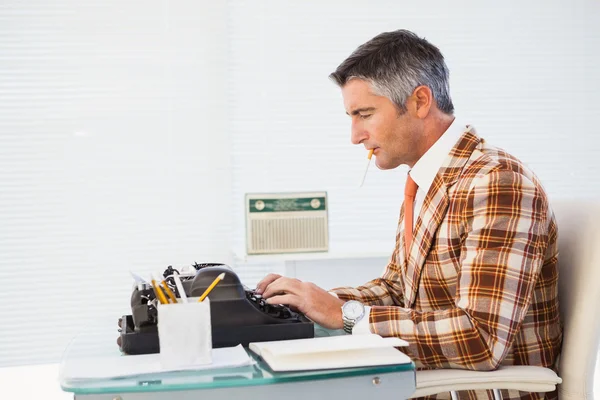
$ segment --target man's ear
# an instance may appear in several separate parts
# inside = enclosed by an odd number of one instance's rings
[[[413,92],[409,98],[407,102],[407,107],[412,114],[416,117],[420,119],[424,119],[429,113],[434,101],[432,92],[430,88],[426,86],[418,86]]]

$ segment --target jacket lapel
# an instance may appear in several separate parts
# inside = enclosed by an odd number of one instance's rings
[[[472,127],[468,126],[463,134],[444,161],[425,198],[415,225],[411,246],[405,254],[403,233],[400,238],[401,244],[399,257],[400,265],[406,266],[404,277],[404,295],[405,307],[411,308],[416,298],[422,270],[434,240],[435,235],[440,225],[446,216],[449,205],[448,189],[455,184],[462,170],[481,140],[476,134]],[[401,213],[403,227],[403,218],[404,206]]]

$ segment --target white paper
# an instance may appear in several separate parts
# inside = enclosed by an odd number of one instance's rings
[[[64,382],[69,382],[81,380],[108,379],[184,370],[197,370],[227,368],[251,365],[253,362],[241,345],[234,347],[212,349],[212,364],[207,364],[190,366],[185,368],[164,368],[161,363],[159,354],[133,355],[127,355],[116,357],[101,357],[74,359],[70,359],[61,366],[60,379]]]
[[[365,334],[363,335],[346,335],[305,339],[275,341],[265,342],[256,342],[250,343],[250,349],[260,355],[262,349],[267,349],[277,355],[287,355],[330,352],[366,349],[373,348],[382,348],[409,346],[407,342],[397,337],[388,337],[384,338],[375,334]]]

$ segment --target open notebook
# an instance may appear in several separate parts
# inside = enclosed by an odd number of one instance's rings
[[[343,368],[381,365],[404,364],[411,362],[410,358],[395,348],[409,345],[406,341],[394,337],[384,338],[375,334],[367,334],[363,335],[347,335],[307,339],[264,342],[254,342],[249,345],[250,350],[261,356],[273,371],[290,371]]]

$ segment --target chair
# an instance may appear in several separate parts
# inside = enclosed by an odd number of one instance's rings
[[[578,400],[593,399],[593,381],[600,340],[600,202],[568,201],[559,201],[551,203],[557,219],[559,240],[559,299],[561,315],[564,325],[562,350],[559,362],[559,370],[560,378],[550,369],[532,366],[505,366],[493,371],[473,371],[450,369],[418,371],[416,378],[416,390],[412,397],[419,397],[445,392],[451,392],[452,398],[457,399],[455,391],[483,389],[493,389],[495,399],[501,399],[500,389],[514,389],[529,392],[550,392],[559,384],[559,399],[564,400]]]

